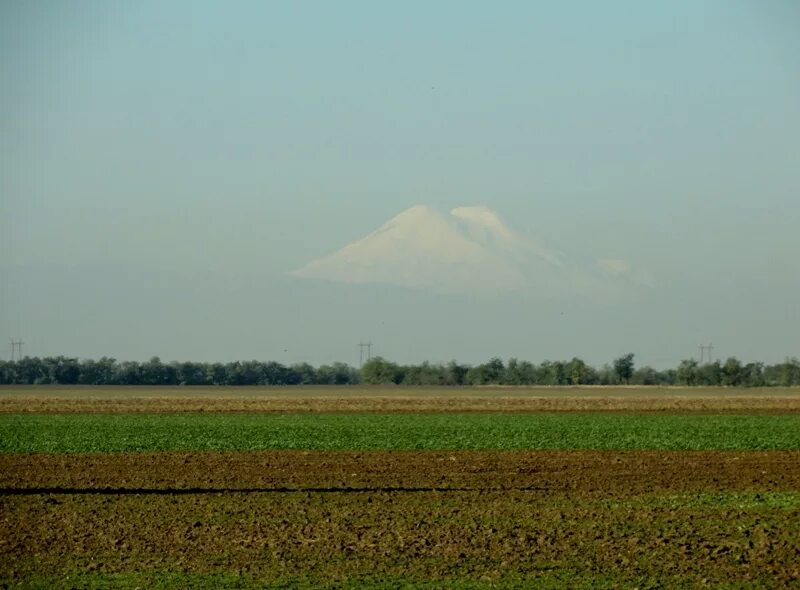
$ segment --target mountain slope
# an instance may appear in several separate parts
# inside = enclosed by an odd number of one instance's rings
[[[378,283],[440,292],[490,295],[518,291],[534,292],[541,295],[555,295],[569,291],[592,290],[605,280],[602,266],[588,270],[567,262],[562,254],[510,229],[497,214],[487,207],[458,207],[446,215],[424,205],[417,205],[402,212],[371,233],[331,254],[312,261],[290,274],[303,278],[355,284]]]
[[[513,290],[521,287],[525,281],[524,274],[509,254],[522,247],[521,241],[491,210],[480,207],[463,207],[455,209],[448,217],[425,205],[417,205],[397,215],[375,231],[329,255],[313,261],[292,273],[296,276],[348,283],[382,283],[414,288],[431,289],[440,292],[492,293]]]

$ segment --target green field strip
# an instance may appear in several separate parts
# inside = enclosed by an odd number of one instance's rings
[[[558,414],[514,415],[504,414],[385,414],[380,415],[282,414],[161,414],[129,415],[78,414],[74,415],[0,415],[0,453],[138,452],[166,450],[352,450],[545,449],[684,450],[800,450],[800,416],[731,416]]]

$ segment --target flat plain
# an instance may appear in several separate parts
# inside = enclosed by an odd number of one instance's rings
[[[800,413],[800,388],[742,388],[599,386],[545,387],[488,386],[484,387],[401,387],[364,385],[343,387],[329,386],[265,387],[38,386],[0,386],[0,414],[29,413],[121,413],[231,412],[252,413],[276,412],[364,413],[543,412],[585,412],[740,413],[744,414],[767,413],[781,414]]]
[[[499,587],[788,587],[800,583],[800,425],[799,390],[693,390],[637,388],[458,388],[226,388],[57,388],[0,388],[0,586],[33,588],[182,587],[478,588]]]

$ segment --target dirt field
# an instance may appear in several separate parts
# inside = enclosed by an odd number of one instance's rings
[[[100,454],[0,455],[0,493],[11,495],[41,491],[60,492],[116,491],[121,493],[252,490],[257,492],[306,490],[329,491],[509,490],[623,496],[655,492],[664,493],[739,491],[800,491],[800,451],[739,452],[717,451],[448,451],[329,452],[273,451],[269,452],[227,452]]]
[[[414,386],[372,385],[254,386],[129,386],[53,385],[0,385],[0,398],[21,396],[44,397],[82,397],[95,398],[118,397],[169,397],[186,398],[209,397],[267,397],[290,398],[329,397],[437,397],[448,398],[481,397],[659,397],[665,396],[680,397],[800,397],[800,387],[758,387],[750,388],[662,386],[599,386],[589,385],[567,386]]]
[[[451,587],[467,580],[499,585],[528,584],[542,578],[568,587],[583,579],[586,587],[628,585],[714,585],[734,581],[742,585],[781,587],[800,581],[800,499],[796,453],[616,453],[542,452],[534,453],[312,453],[179,454],[117,457],[3,457],[3,492],[0,503],[0,577],[10,583],[43,576],[51,586],[72,587],[68,576],[123,575],[127,572],[177,572],[187,575],[233,574],[255,585],[277,580],[300,585],[340,587],[347,581],[358,587],[366,577],[420,582],[432,587]]]
[[[360,396],[316,395],[231,395],[223,396],[207,394],[197,397],[180,395],[167,391],[149,395],[132,392],[125,396],[95,392],[90,395],[65,395],[57,390],[48,394],[16,393],[12,395],[0,395],[0,414],[64,414],[198,412],[280,413],[289,412],[401,412],[434,413],[469,412],[637,412],[744,414],[800,414],[800,395],[730,395],[726,393],[686,395],[594,395],[576,396],[572,390],[563,391],[558,395],[490,395],[442,395],[440,389],[438,394],[424,395],[376,395],[372,393]]]

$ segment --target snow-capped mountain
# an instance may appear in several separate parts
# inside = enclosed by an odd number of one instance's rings
[[[534,289],[544,295],[551,295],[588,285],[604,274],[602,264],[596,265],[597,277],[568,264],[563,254],[514,231],[491,209],[481,206],[457,207],[447,215],[427,206],[417,205],[402,212],[371,233],[331,254],[315,260],[290,273],[298,277],[356,284],[378,283],[430,290],[441,293],[494,294]]]

